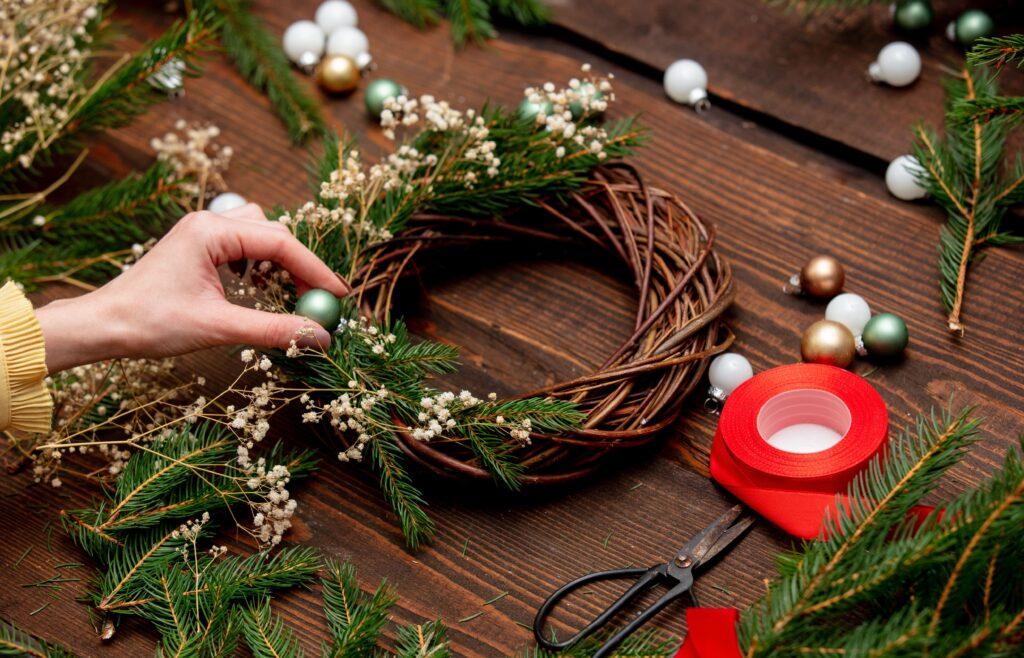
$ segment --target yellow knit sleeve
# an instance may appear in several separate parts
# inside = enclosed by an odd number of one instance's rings
[[[0,430],[20,430],[30,432],[46,432],[50,429],[52,417],[52,400],[44,382],[46,374],[44,338],[31,304],[14,283],[8,282],[0,288]]]

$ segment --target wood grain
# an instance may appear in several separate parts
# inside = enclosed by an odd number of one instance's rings
[[[907,319],[913,341],[906,361],[869,374],[889,406],[895,429],[905,426],[914,414],[948,402],[977,405],[988,434],[941,488],[944,495],[981,480],[1024,429],[1021,330],[1024,325],[1024,254],[994,249],[972,272],[963,340],[947,337],[936,287],[935,247],[942,214],[928,205],[899,203],[886,196],[877,166],[847,159],[844,149],[818,150],[720,106],[703,118],[666,101],[648,69],[621,66],[556,35],[509,34],[483,48],[453,51],[444,25],[420,33],[365,1],[355,0],[381,74],[468,107],[489,99],[514,104],[525,85],[573,76],[582,60],[617,74],[617,116],[641,111],[652,136],[635,161],[652,183],[678,192],[720,231],[720,247],[733,264],[740,292],[729,319],[740,349],[758,370],[797,360],[801,329],[823,314],[823,305],[783,295],[781,283],[813,253],[834,253],[846,264],[850,290],[864,294],[876,311],[892,311]],[[401,593],[397,622],[443,617],[450,624],[457,656],[515,655],[529,644],[528,624],[537,605],[556,585],[593,569],[659,562],[732,502],[704,476],[714,420],[693,400],[684,420],[658,447],[633,454],[599,477],[568,489],[505,495],[484,487],[431,483],[426,490],[440,531],[435,544],[414,555],[407,552],[372,477],[362,469],[325,460],[322,470],[297,489],[301,517],[292,538],[355,562],[367,587],[386,577]],[[465,367],[444,383],[505,394],[582,372],[598,363],[629,333],[632,307],[628,287],[606,263],[526,248],[513,254],[470,253],[405,286],[400,304],[417,334],[461,345]],[[101,645],[89,627],[85,607],[75,601],[91,571],[77,567],[56,597],[21,585],[52,576],[59,562],[87,562],[55,526],[57,509],[82,505],[94,491],[85,483],[70,481],[60,490],[30,485],[23,475],[0,478],[0,492],[10,512],[0,524],[0,616],[88,656],[151,656],[155,636],[141,624],[127,624],[110,645]],[[243,83],[226,63],[214,56],[203,78],[189,81],[185,98],[158,106],[130,127],[97,139],[90,163],[93,176],[120,175],[151,160],[148,141],[181,118],[216,122],[237,154],[228,178],[233,190],[266,206],[296,204],[308,199],[307,152],[292,146],[262,97]],[[702,605],[747,605],[763,592],[763,580],[774,575],[773,553],[791,544],[781,533],[761,524],[696,586]],[[796,113],[785,119],[828,144],[838,139],[829,126],[873,124],[894,141],[854,147],[881,157],[903,131],[899,117],[882,119],[866,105],[842,110],[827,105],[828,126]],[[283,597],[276,607],[299,631],[304,646],[313,652],[324,633],[318,591],[298,590]],[[364,115],[360,93],[346,99],[323,99],[332,122],[352,133],[373,154],[386,143]],[[834,74],[834,59],[822,57],[803,63],[817,66],[816,75],[769,60],[736,71],[736,80],[770,74],[795,91]],[[124,5],[120,13],[135,40],[154,34],[171,19],[152,7]],[[265,0],[255,5],[277,33],[296,18],[312,16],[316,1],[280,4]],[[218,350],[185,358],[183,367],[201,368],[215,385],[237,368],[233,358]],[[599,609],[600,597],[581,597],[558,620],[576,626]],[[316,442],[298,422],[278,424],[275,432],[293,442]],[[801,27],[787,19],[775,26],[774,42],[805,40]],[[681,606],[660,615],[656,623],[676,635],[683,632]],[[601,33],[609,39],[635,39],[626,18]],[[749,87],[729,92],[739,106],[763,102]],[[705,3],[702,16],[730,15],[728,3]],[[815,38],[842,49],[850,38],[822,31]],[[920,115],[934,116],[938,109],[921,100]],[[846,93],[868,93],[859,78]],[[936,70],[940,62],[929,52],[926,69]],[[510,594],[488,607],[483,603],[504,591]],[[888,33],[880,26],[871,34],[882,42]],[[463,623],[456,621],[483,610],[484,615]],[[233,551],[246,548],[229,538]]]
[[[711,98],[755,119],[788,129],[795,137],[834,149],[839,146],[887,161],[909,150],[911,125],[922,119],[939,124],[942,118],[942,78],[962,61],[958,48],[945,39],[945,25],[967,7],[983,6],[998,17],[997,24],[1010,34],[1020,27],[1019,3],[938,2],[932,29],[918,38],[894,31],[887,4],[881,3],[856,11],[824,12],[811,16],[761,0],[653,0],[645,2],[622,2],[618,0],[556,0],[554,22],[576,38],[617,58],[626,59],[657,79],[670,63],[683,57],[699,60],[708,72]],[[897,89],[866,83],[866,70],[884,44],[908,38],[922,51],[924,64],[921,78],[910,87]]]

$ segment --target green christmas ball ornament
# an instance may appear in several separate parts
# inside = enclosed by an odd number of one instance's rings
[[[553,106],[548,100],[541,103],[534,103],[528,98],[524,98],[517,108],[517,116],[523,120],[534,121],[539,114],[547,116],[552,114],[553,110]]]
[[[970,47],[977,39],[993,35],[995,24],[992,18],[984,11],[977,9],[971,9],[964,12],[954,21],[950,24],[947,30],[947,36],[965,47]]]
[[[934,12],[930,2],[926,0],[903,0],[895,5],[893,11],[893,20],[898,28],[907,32],[918,32],[928,27],[934,19]]]
[[[364,100],[367,111],[374,119],[379,120],[385,101],[389,98],[394,98],[407,93],[406,89],[394,80],[385,78],[380,78],[374,80],[367,84],[364,94]]]
[[[909,341],[908,330],[904,321],[896,315],[889,313],[882,313],[872,317],[865,326],[861,338],[869,356],[885,359],[897,357],[905,351]]]
[[[601,91],[595,88],[593,84],[589,82],[585,82],[580,85],[579,90],[580,94],[589,94],[591,102],[603,99],[604,95]],[[584,114],[584,109],[583,104],[579,101],[574,101],[568,106],[574,120],[579,120]],[[586,114],[593,116],[601,113],[591,110]]]
[[[312,320],[329,331],[334,331],[340,323],[342,311],[341,301],[330,292],[322,289],[311,289],[301,296],[295,306],[294,313]]]

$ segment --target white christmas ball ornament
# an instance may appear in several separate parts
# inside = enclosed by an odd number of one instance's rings
[[[673,101],[690,105],[703,110],[710,105],[707,99],[707,88],[708,80],[706,70],[697,62],[690,59],[681,59],[671,64],[664,72],[663,83],[666,93]]]
[[[730,394],[741,384],[753,376],[752,366],[746,358],[736,353],[726,352],[713,359],[709,368],[709,378],[711,386],[711,396],[719,400],[723,399]]]
[[[868,304],[861,296],[851,293],[844,293],[837,296],[830,301],[826,308],[825,316],[826,320],[837,322],[846,326],[856,338],[861,336],[865,326],[871,318],[871,312]]]
[[[360,58],[361,54],[368,52],[369,48],[369,43],[365,34],[357,28],[349,26],[340,27],[330,34],[327,43],[327,53],[331,55],[344,55],[356,61]]]
[[[242,206],[247,203],[246,199],[240,195],[232,192],[225,192],[214,197],[207,206],[208,210],[215,213],[223,213]]]
[[[901,87],[913,83],[921,73],[921,59],[919,53],[911,44],[904,42],[893,42],[882,48],[876,60],[869,67],[868,74],[874,82],[884,82],[892,86]]]
[[[315,21],[328,36],[335,30],[343,26],[353,27],[357,25],[358,21],[357,13],[353,6],[345,0],[327,0],[318,7],[315,14]]]
[[[285,54],[292,62],[305,68],[313,67],[323,54],[324,50],[326,37],[322,29],[314,22],[307,20],[302,20],[294,23],[287,28],[284,34],[282,43]]]
[[[927,195],[927,191],[920,183],[918,178],[923,172],[922,166],[916,157],[912,155],[901,155],[890,162],[886,170],[885,179],[887,189],[895,197],[902,200],[909,201],[923,198]]]

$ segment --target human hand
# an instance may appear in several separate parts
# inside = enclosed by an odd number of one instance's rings
[[[248,344],[264,347],[287,348],[292,340],[306,347],[328,346],[331,334],[306,318],[294,315],[271,313],[243,307],[226,301],[217,266],[241,259],[270,260],[287,270],[301,292],[309,288],[323,288],[340,297],[348,293],[347,285],[282,225],[267,221],[258,206],[252,203],[223,214],[200,212],[187,214],[138,262],[101,288],[81,296],[52,302],[36,311],[45,338],[47,367],[52,373],[78,365],[116,357],[165,357],[223,344]]]

